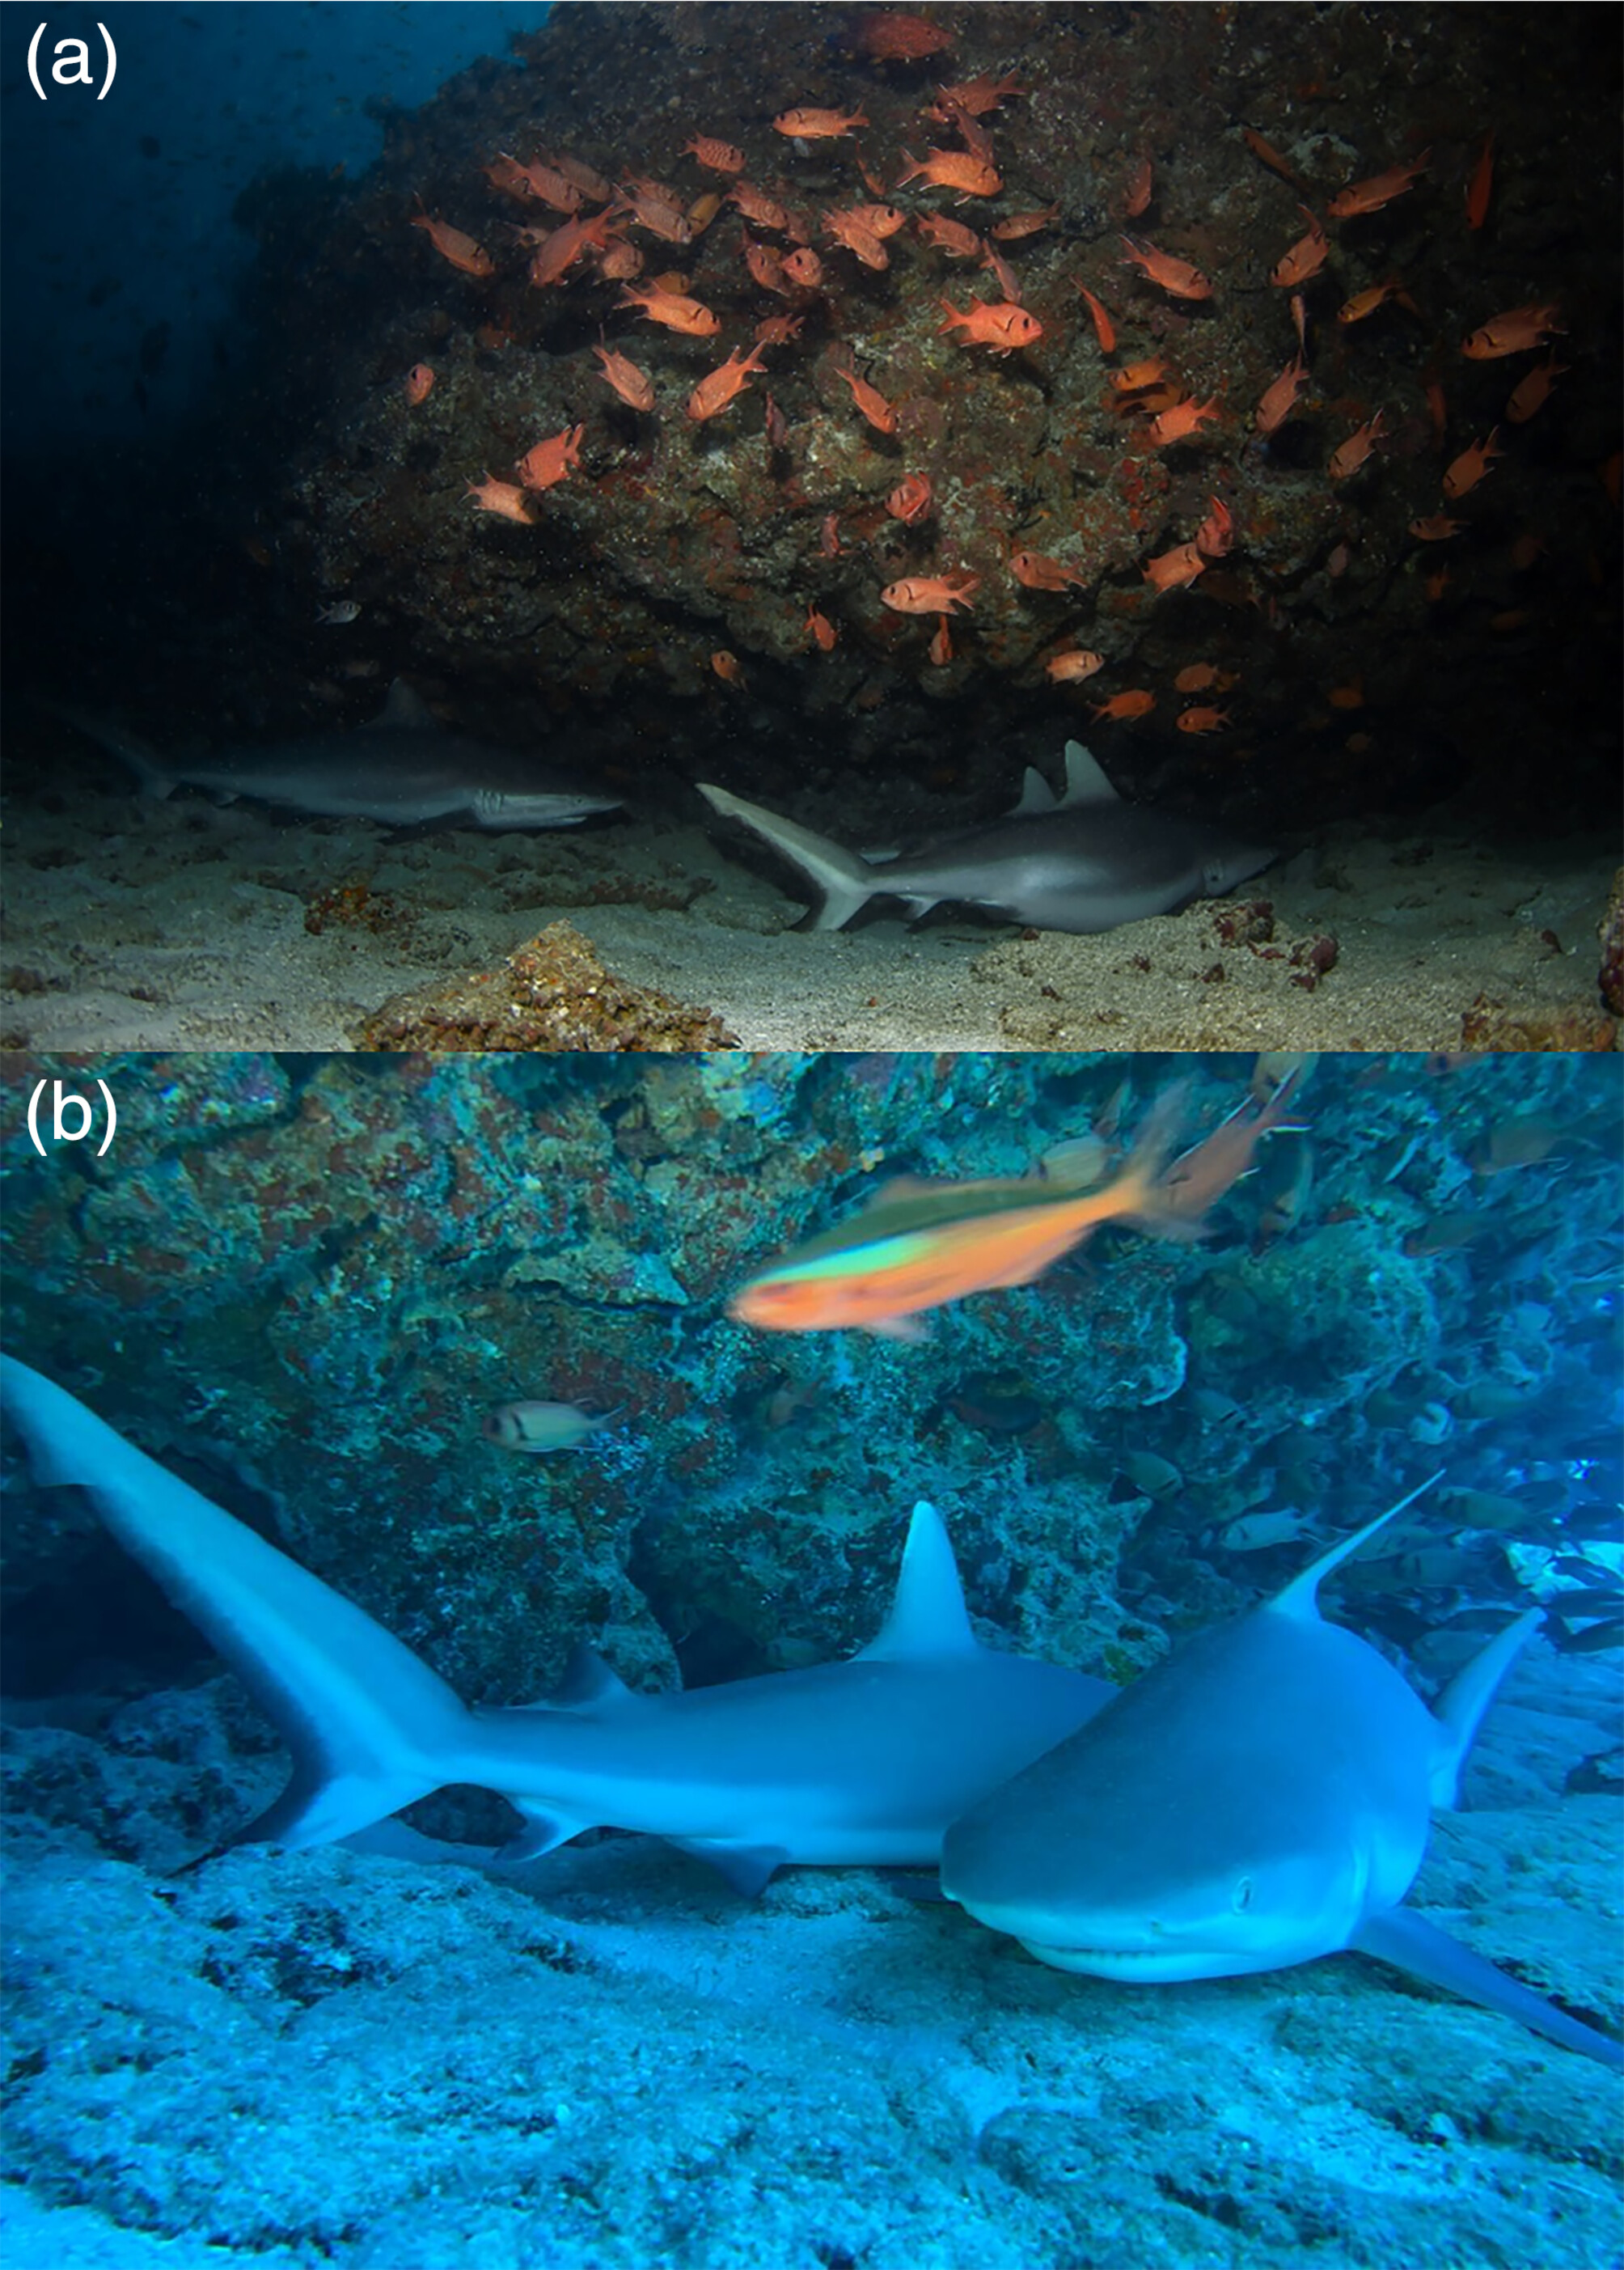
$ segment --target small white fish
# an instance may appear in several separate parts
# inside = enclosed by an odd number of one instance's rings
[[[348,599],[334,601],[319,612],[315,619],[320,625],[342,626],[354,622],[361,613],[360,603]]]
[[[590,1435],[607,1424],[615,1414],[591,1415],[574,1403],[524,1399],[496,1407],[485,1416],[481,1428],[486,1438],[509,1450],[530,1455],[541,1455],[581,1448]]]
[[[1287,1508],[1241,1516],[1228,1523],[1221,1532],[1221,1543],[1229,1551],[1242,1552],[1268,1549],[1295,1540],[1306,1533],[1309,1526],[1307,1516],[1294,1509]]]

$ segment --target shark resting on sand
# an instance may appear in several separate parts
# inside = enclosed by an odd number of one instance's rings
[[[565,1689],[542,1707],[470,1710],[420,1658],[349,1601],[131,1445],[63,1390],[12,1358],[0,1358],[0,1406],[19,1429],[40,1482],[84,1486],[110,1530],[219,1648],[278,1725],[294,1762],[284,1794],[238,1837],[298,1850],[344,1839],[426,1858],[434,1848],[410,1834],[357,1836],[443,1784],[475,1784],[503,1793],[525,1823],[499,1858],[527,1860],[599,1824],[651,1833],[710,1862],[748,1894],[788,1862],[935,1867],[949,1821],[1077,1728],[1116,1691],[1105,1680],[980,1646],[972,1634],[945,1529],[931,1506],[916,1506],[894,1604],[879,1636],[851,1660],[675,1694],[634,1695],[590,1650],[578,1650]]]
[[[619,808],[619,799],[580,790],[515,753],[440,729],[413,689],[397,679],[380,715],[359,731],[334,731],[271,744],[242,746],[206,758],[170,764],[122,727],[65,703],[41,702],[130,765],[148,793],[167,797],[180,785],[197,786],[225,802],[244,796],[307,814],[370,819],[397,827],[457,817],[495,830],[552,828],[576,824],[591,814]]]
[[[948,1830],[942,1861],[942,1890],[979,1920],[1020,1940],[1040,1961],[1064,1970],[1133,1983],[1183,1980],[1270,1970],[1353,1948],[1512,2018],[1537,2034],[1612,2067],[1624,2067],[1621,2044],[1564,2013],[1402,1904],[1422,1862],[1432,1806],[1455,1805],[1460,1773],[1485,1710],[1541,1612],[1521,1614],[1463,1668],[1430,1710],[1375,1648],[1318,1614],[1319,1581],[1422,1493],[1419,1490],[1324,1554],[1262,1608],[1198,1637],[1123,1691],[1076,1733],[969,1811]]]
[[[1181,909],[1197,897],[1222,894],[1268,865],[1275,854],[1212,826],[1121,800],[1093,755],[1073,740],[1065,748],[1066,787],[1057,802],[1037,770],[1028,768],[1020,800],[1007,816],[933,842],[916,852],[865,857],[711,784],[699,788],[717,812],[743,821],[802,871],[823,894],[815,929],[842,928],[871,897],[899,897],[916,916],[940,902],[970,905],[1039,929],[1086,935]]]

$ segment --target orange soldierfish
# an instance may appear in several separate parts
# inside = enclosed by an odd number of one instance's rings
[[[956,190],[961,202],[967,197],[996,197],[1003,187],[1002,178],[991,164],[970,152],[929,151],[924,159],[916,161],[907,149],[903,149],[909,164],[893,186],[901,189],[916,178],[923,178],[934,185]]]
[[[932,637],[928,649],[929,658],[933,666],[945,667],[953,660],[953,649],[948,617],[944,613],[938,616],[938,627]]]
[[[1506,454],[1494,447],[1499,427],[1494,427],[1484,441],[1471,445],[1450,464],[1442,476],[1442,489],[1445,498],[1453,501],[1474,487],[1490,469],[1491,462]]]
[[[489,253],[473,237],[424,213],[412,215],[411,225],[426,231],[437,252],[455,268],[476,278],[489,278],[495,271],[495,264]]]
[[[1111,375],[1109,383],[1113,391],[1118,394],[1140,392],[1158,385],[1166,375],[1168,366],[1163,359],[1151,359],[1136,362]]]
[[[1361,425],[1338,447],[1329,462],[1328,473],[1333,480],[1346,478],[1360,469],[1372,454],[1376,442],[1385,435],[1383,422],[1383,412],[1378,412],[1375,419]]]
[[[820,651],[827,652],[832,651],[837,642],[838,634],[834,624],[813,604],[810,604],[803,629]]]
[[[641,292],[623,284],[618,305],[635,307],[651,321],[683,334],[699,337],[715,336],[721,329],[720,319],[701,301],[682,295],[655,289]]]
[[[697,136],[684,145],[682,153],[693,155],[698,164],[706,169],[730,175],[742,174],[745,161],[744,154],[737,146],[710,137]]]
[[[1413,300],[1396,278],[1368,287],[1351,297],[1339,308],[1337,322],[1346,327],[1365,320],[1391,298],[1412,313],[1420,313]]]
[[[1101,352],[1108,356],[1115,352],[1116,344],[1116,334],[1113,322],[1107,310],[1088,287],[1074,278],[1073,282],[1086,304]],[[1122,375],[1118,374],[1112,381],[1113,385],[1118,384]]]
[[[1208,562],[1194,541],[1177,546],[1150,560],[1142,571],[1143,578],[1159,591],[1175,589],[1193,582],[1205,570]]]
[[[975,575],[961,575],[901,579],[884,588],[880,593],[881,604],[897,612],[918,614],[935,612],[952,613],[960,605],[968,611],[981,579]]]
[[[1269,279],[1272,286],[1294,290],[1313,277],[1323,267],[1329,255],[1329,241],[1322,225],[1309,207],[1300,207],[1311,226],[1307,233],[1292,245],[1271,271]]]
[[[932,485],[928,476],[909,473],[886,498],[886,510],[889,516],[909,526],[916,524],[929,515],[932,508],[933,492]]]
[[[1015,214],[994,225],[990,233],[991,237],[1001,241],[1020,241],[1045,228],[1059,216],[1060,207],[1057,203],[1043,208]]]
[[[1230,722],[1230,712],[1205,706],[1189,708],[1180,713],[1175,721],[1177,730],[1188,735],[1200,735],[1224,730]]]
[[[871,60],[916,61],[941,51],[953,44],[953,35],[910,11],[889,11],[869,15],[858,28],[856,44]]]
[[[780,203],[763,191],[744,180],[735,183],[730,194],[731,200],[746,220],[759,227],[767,228],[781,234],[788,231],[789,215]]]
[[[1559,310],[1557,303],[1536,304],[1531,303],[1497,315],[1463,341],[1462,352],[1471,360],[1496,359],[1546,345],[1550,335],[1561,333],[1555,319]]]
[[[1267,1105],[1261,1108],[1250,1095],[1198,1144],[1175,1160],[1161,1178],[1160,1189],[1164,1209],[1173,1217],[1194,1223],[1243,1176],[1252,1171],[1254,1154],[1259,1142],[1272,1131],[1305,1131],[1302,1123],[1287,1121],[1285,1114],[1301,1074],[1298,1067],[1281,1081]]]
[[[872,207],[828,211],[824,216],[826,233],[836,242],[853,253],[862,264],[876,271],[887,269],[890,258],[879,236],[859,216]]]
[[[1192,396],[1151,418],[1146,427],[1153,449],[1165,447],[1195,434],[1204,422],[1221,416],[1216,396],[1205,404],[1198,404]]]
[[[1249,127],[1242,127],[1242,138],[1261,163],[1300,191],[1305,190],[1306,185],[1287,159],[1256,130]]]
[[[1159,1180],[1183,1096],[1182,1085],[1159,1098],[1122,1176],[1104,1188],[1080,1191],[1036,1180],[1000,1179],[963,1183],[894,1182],[884,1186],[857,1217],[810,1241],[742,1287],[729,1304],[730,1316],[760,1329],[805,1332],[858,1328],[899,1339],[922,1339],[919,1314],[982,1291],[1028,1284],[1107,1220],[1127,1221],[1152,1234],[1189,1235],[1196,1212]]]
[[[1156,708],[1156,697],[1146,689],[1132,689],[1109,697],[1105,702],[1091,705],[1091,714],[1097,719],[1131,721],[1149,715]]]
[[[1216,495],[1210,498],[1211,513],[1199,525],[1194,541],[1198,551],[1207,559],[1220,559],[1227,555],[1234,547],[1235,538],[1234,518],[1226,503]]]
[[[773,129],[783,135],[800,140],[848,137],[857,126],[866,127],[871,122],[861,110],[846,115],[835,109],[803,107],[788,109],[772,119]]]
[[[1104,657],[1096,651],[1070,649],[1052,656],[1045,664],[1047,674],[1057,684],[1079,683],[1093,676],[1104,667]]]
[[[1062,591],[1071,583],[1086,589],[1089,579],[1086,575],[1056,558],[1021,548],[1011,553],[1008,564],[1016,580],[1026,588],[1036,590]]]
[[[926,212],[916,214],[916,225],[922,240],[955,258],[973,258],[983,250],[982,238],[966,225],[942,214]]]
[[[435,373],[431,366],[420,362],[413,365],[404,383],[404,389],[409,406],[419,406],[426,398],[435,382]]]
[[[975,79],[939,89],[940,102],[924,114],[938,123],[951,123],[951,115],[940,106],[947,101],[973,117],[980,117],[1000,107],[1003,100],[1026,97],[1029,91],[1020,86],[1013,70],[995,80],[990,74],[984,74]]]
[[[843,380],[850,389],[855,404],[867,422],[883,434],[890,435],[897,431],[898,417],[896,410],[877,389],[860,378],[849,367],[834,366],[834,375]]]
[[[1465,192],[1465,204],[1469,227],[1474,231],[1481,229],[1487,219],[1493,187],[1494,130],[1490,130]]]
[[[1509,422],[1521,424],[1534,416],[1546,398],[1555,380],[1568,372],[1570,367],[1559,365],[1551,354],[1545,362],[1528,372],[1513,391],[1508,401],[1505,413]]]
[[[974,300],[968,312],[960,313],[945,300],[939,301],[947,319],[938,327],[939,332],[963,327],[958,344],[966,346],[983,345],[1000,356],[1033,345],[1042,336],[1042,323],[1027,311],[1012,302],[991,303]]]
[[[1373,212],[1412,189],[1419,176],[1429,169],[1432,149],[1428,148],[1412,165],[1394,167],[1383,174],[1351,186],[1339,193],[1329,204],[1326,211],[1333,218],[1346,219]]]
[[[584,426],[578,423],[538,442],[516,463],[523,486],[528,490],[543,491],[565,479],[571,471],[577,469]]]
[[[740,350],[732,349],[725,363],[709,374],[692,390],[686,406],[687,417],[696,423],[708,419],[725,409],[741,391],[748,388],[750,376],[764,368],[760,358],[763,349],[753,345],[748,355],[741,358]]]
[[[1308,367],[1300,352],[1294,362],[1274,380],[1260,400],[1254,415],[1255,430],[1264,435],[1273,433],[1290,416],[1300,391],[1308,380]]]
[[[526,525],[534,525],[523,489],[518,486],[493,478],[487,471],[481,484],[470,484],[463,494],[476,499],[478,509],[508,518]]]
[[[1154,196],[1153,159],[1144,157],[1124,186],[1120,208],[1123,218],[1138,219],[1148,210]]]
[[[591,351],[598,357],[601,367],[599,375],[621,399],[634,410],[645,412],[652,411],[656,404],[655,389],[649,378],[625,355],[600,345]]]
[[[1125,236],[1120,239],[1127,248],[1129,258],[1121,264],[1133,264],[1173,297],[1195,300],[1211,298],[1213,290],[1211,282],[1190,263],[1162,251],[1149,243],[1139,245]]]

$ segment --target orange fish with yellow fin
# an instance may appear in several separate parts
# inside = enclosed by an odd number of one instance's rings
[[[1195,1220],[1162,1185],[1161,1176],[1183,1106],[1182,1084],[1160,1097],[1121,1176],[1107,1186],[1081,1191],[1037,1180],[997,1179],[935,1183],[909,1178],[888,1183],[855,1219],[816,1237],[742,1287],[728,1306],[732,1318],[767,1330],[808,1332],[857,1328],[895,1339],[918,1340],[924,1330],[916,1320],[923,1312],[979,1292],[1028,1284],[1107,1220],[1124,1221],[1153,1235],[1190,1237]]]

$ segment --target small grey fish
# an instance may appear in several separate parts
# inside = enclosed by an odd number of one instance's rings
[[[361,609],[360,604],[352,600],[338,600],[332,603],[319,612],[315,619],[319,625],[342,626],[352,623],[360,616]]]

